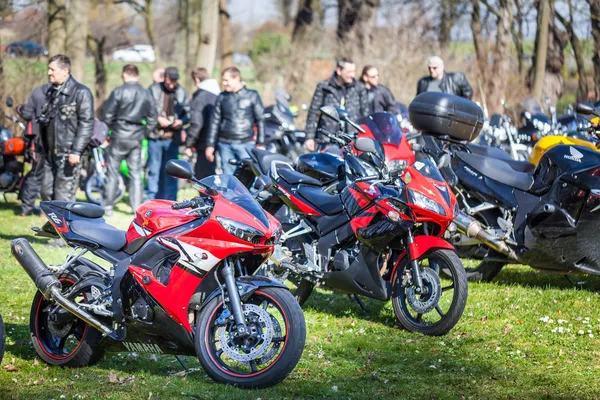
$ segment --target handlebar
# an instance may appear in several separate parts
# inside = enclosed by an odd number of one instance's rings
[[[182,202],[178,203],[175,203],[170,207],[174,210],[178,210],[188,208],[196,209],[194,208],[204,207],[205,203],[203,199],[199,197],[195,198],[190,200],[186,200]]]

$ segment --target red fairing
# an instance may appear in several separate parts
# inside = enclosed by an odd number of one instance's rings
[[[350,224],[353,231],[357,236],[358,229],[367,227],[373,219],[377,214],[378,210],[376,205],[374,205],[359,213],[356,217],[351,220]]]
[[[384,151],[386,162],[394,160],[406,160],[407,164],[412,164],[416,161],[415,155],[405,135],[403,134],[398,145],[391,143],[382,143]],[[365,133],[359,132],[357,137],[367,137],[376,140],[378,140],[373,133],[367,124],[363,124],[359,125],[365,130]],[[359,154],[360,152],[353,148],[354,154]]]
[[[152,200],[142,204],[138,208],[134,219],[130,225],[126,235],[127,241],[129,243],[137,238],[146,236],[151,237],[170,229],[192,221],[198,217],[191,215],[186,215],[187,210],[172,210],[171,207],[174,202],[166,200]]]
[[[454,250],[454,247],[449,243],[443,239],[436,236],[421,235],[414,237],[414,243],[409,244],[409,249],[412,260],[418,259],[430,250],[440,248],[445,249]]]
[[[357,186],[366,197],[371,200],[378,198],[381,193],[378,187],[367,182],[357,182]]]

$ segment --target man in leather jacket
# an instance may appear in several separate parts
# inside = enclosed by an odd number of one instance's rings
[[[120,171],[121,160],[126,160],[129,172],[129,198],[133,213],[142,202],[142,181],[141,177],[142,161],[142,141],[156,125],[157,111],[152,97],[149,91],[142,87],[139,83],[139,70],[134,64],[128,64],[123,67],[122,76],[124,84],[112,92],[104,107],[104,121],[112,131],[110,144],[106,151],[107,173],[107,179],[104,190],[104,209],[109,217],[112,213]]]
[[[399,112],[396,108],[397,103],[392,93],[389,88],[379,83],[379,73],[376,67],[367,64],[363,69],[360,81],[365,87],[367,94],[368,106],[369,108],[366,114],[369,115],[376,112],[390,112],[397,115]]]
[[[221,91],[218,83],[215,79],[211,79],[208,71],[204,68],[195,68],[191,74],[194,82],[197,88],[192,97],[190,104],[191,111],[190,120],[190,126],[187,131],[185,155],[190,157],[194,154],[192,148],[196,150],[197,157],[194,169],[194,174],[197,179],[201,179],[215,174],[215,163],[208,161],[205,154],[206,146],[206,135],[217,97]]]
[[[315,141],[318,121],[318,117],[321,107],[326,106],[343,107],[347,111],[349,119],[354,121],[368,114],[368,102],[365,87],[355,80],[356,68],[354,63],[350,58],[344,57],[337,62],[336,69],[330,78],[319,83],[314,93],[307,117],[305,146],[312,152],[315,147]],[[333,121],[321,119],[322,127],[334,133],[338,130]]]
[[[187,91],[178,84],[179,74],[176,67],[167,67],[165,71],[165,81],[156,83],[150,86],[149,90],[154,100],[157,116],[157,124],[154,130],[150,133],[148,144],[147,179],[146,200],[163,199],[176,201],[177,197],[178,183],[177,179],[166,174],[165,169],[166,163],[171,159],[176,159],[179,154],[179,147],[182,143],[181,131],[183,126],[189,121],[189,101]]]
[[[37,120],[40,125],[41,139],[43,150],[41,162],[44,168],[41,190],[42,200],[56,200],[75,201],[76,192],[79,185],[80,163],[81,155],[88,145],[93,132],[94,111],[93,98],[91,91],[85,86],[77,82],[70,74],[70,61],[67,56],[59,54],[49,58],[48,72],[49,80],[52,85],[46,93],[46,101],[40,116]]]
[[[442,92],[456,95],[470,100],[473,94],[473,90],[463,73],[445,73],[443,60],[437,56],[433,56],[428,59],[428,67],[430,75],[422,78],[418,81],[417,90],[417,95],[426,92]]]
[[[225,90],[217,98],[207,136],[207,147],[205,153],[206,158],[210,162],[214,161],[215,146],[218,146],[222,167],[224,174],[231,174],[235,173],[235,167],[229,163],[230,159],[242,160],[248,156],[248,147],[254,143],[254,129],[255,123],[257,128],[256,144],[262,146],[264,142],[264,129],[263,116],[264,108],[259,95],[256,91],[247,89],[241,80],[240,70],[235,67],[229,67],[222,71],[222,83]]]

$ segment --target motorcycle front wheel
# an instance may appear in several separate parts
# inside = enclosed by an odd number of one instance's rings
[[[393,281],[392,305],[397,319],[404,328],[412,332],[417,332],[430,336],[441,336],[450,331],[459,322],[465,307],[468,293],[466,273],[462,263],[454,251],[443,249],[437,249],[428,253],[418,260],[420,272],[424,288],[423,292],[419,293],[413,281],[411,265],[406,257],[401,261]]]
[[[302,354],[305,342],[306,328],[302,310],[289,291],[282,288],[269,287],[257,290],[242,305],[250,335],[243,337],[238,336],[234,318],[220,318],[223,314],[222,295],[214,299],[201,311],[196,328],[195,345],[198,358],[208,375],[215,381],[244,388],[262,388],[272,386],[282,381],[296,366]]]

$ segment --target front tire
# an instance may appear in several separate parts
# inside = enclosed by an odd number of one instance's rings
[[[450,331],[459,321],[466,305],[468,291],[466,274],[462,263],[454,251],[443,249],[435,249],[418,260],[423,282],[427,292],[423,294],[416,294],[414,285],[410,282],[402,284],[408,280],[408,272],[412,276],[409,260],[405,257],[401,262],[393,281],[392,305],[397,319],[404,328],[412,332],[417,332],[430,336],[441,336]]]
[[[217,297],[204,307],[200,314],[196,328],[195,345],[198,357],[207,374],[215,381],[244,388],[262,388],[272,386],[282,381],[296,366],[303,352],[306,333],[305,321],[301,309],[288,290],[281,288],[270,287],[256,290],[243,305],[246,322],[252,334],[249,338],[237,338],[235,323],[231,317],[219,326],[217,322],[223,311],[222,295]]]

